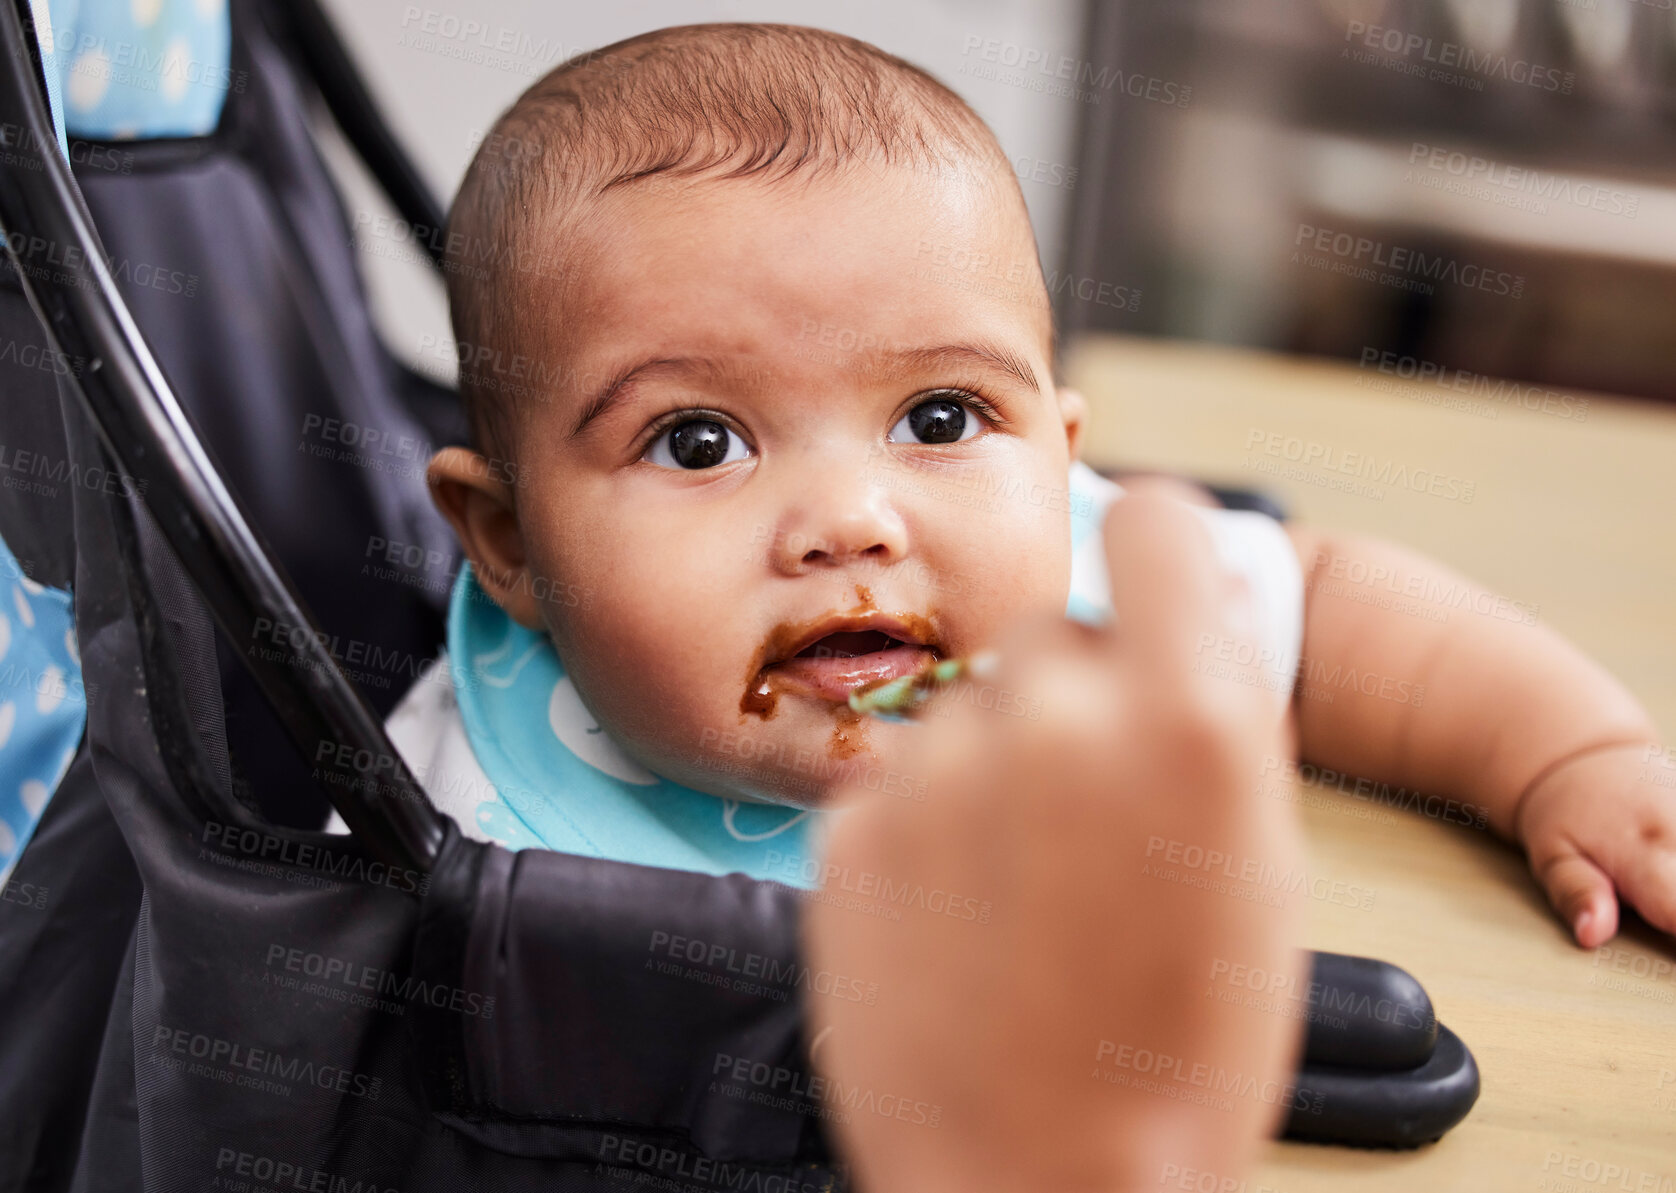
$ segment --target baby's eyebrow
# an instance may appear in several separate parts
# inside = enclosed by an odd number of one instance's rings
[[[1033,391],[1039,392],[1040,385],[1033,369],[1025,359],[1008,349],[982,341],[969,342],[910,349],[891,349],[881,352],[882,361],[895,363],[905,371],[929,371],[952,364],[967,364],[1002,373]]]
[[[667,373],[695,375],[713,383],[732,376],[724,364],[707,357],[657,357],[640,360],[619,370],[586,401],[569,437],[575,439],[595,420],[605,413],[621,396],[631,381],[650,373]]]
[[[1004,376],[1037,393],[1041,388],[1033,369],[1025,359],[1006,348],[980,341],[911,348],[878,349],[879,373],[889,369],[906,373],[926,373],[955,364],[975,366]],[[695,375],[711,382],[725,382],[734,374],[724,362],[701,356],[645,358],[618,371],[587,399],[569,437],[574,439],[621,398],[631,381],[648,374],[665,373]]]

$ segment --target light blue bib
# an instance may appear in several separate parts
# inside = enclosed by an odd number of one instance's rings
[[[827,813],[725,799],[671,782],[637,765],[598,727],[576,693],[548,636],[517,624],[480,589],[468,563],[462,568],[453,590],[447,628],[448,654],[454,665],[456,698],[471,750],[500,797],[479,804],[477,822],[489,838],[514,849],[532,847],[717,875],[735,872],[810,888],[820,885],[810,833]],[[1107,505],[1121,490],[1082,464],[1073,465],[1068,492],[1042,494],[1042,499],[1070,506],[1073,553],[1072,586],[1067,616],[1093,622],[1107,616],[1109,597],[1099,525]],[[1033,494],[1018,493],[1001,499],[1030,500]]]

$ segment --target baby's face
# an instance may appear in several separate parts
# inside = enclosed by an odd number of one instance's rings
[[[579,249],[591,264],[563,306],[536,371],[557,379],[552,393],[515,411],[517,485],[458,448],[438,455],[431,479],[488,592],[521,624],[548,630],[587,708],[634,759],[669,779],[716,795],[815,806],[846,776],[902,792],[914,778],[880,769],[921,727],[857,717],[846,704],[854,687],[982,648],[1022,614],[1064,613],[1070,562],[1067,472],[1081,429],[1081,398],[1052,386],[1048,316],[1024,213],[970,180],[883,167],[840,177],[796,178],[770,186],[736,179],[630,185],[603,201]]]

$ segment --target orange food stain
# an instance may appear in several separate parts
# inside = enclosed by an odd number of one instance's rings
[[[756,676],[756,682],[749,685],[745,694],[742,698],[739,706],[742,717],[753,714],[765,721],[772,719],[776,715],[779,696],[779,691],[770,677]]]
[[[835,709],[836,721],[828,747],[829,756],[838,759],[847,759],[867,748],[868,744],[864,714],[859,713],[845,706],[839,706]]]
[[[798,623],[782,622],[772,630],[767,640],[758,648],[745,675],[746,690],[739,705],[741,715],[755,715],[766,721],[775,715],[780,694],[774,674],[764,674],[766,660],[783,658],[797,640],[800,628]]]

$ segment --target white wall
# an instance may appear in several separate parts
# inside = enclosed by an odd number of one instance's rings
[[[1034,181],[1027,175],[1063,180],[1073,164],[1078,102],[1051,93],[1052,75],[1037,69],[1009,69],[1001,63],[1076,58],[1082,30],[1082,0],[851,0],[841,3],[806,0],[620,0],[564,5],[532,0],[324,0],[327,8],[398,135],[446,206],[464,173],[476,141],[526,86],[567,57],[656,27],[710,21],[772,21],[828,28],[867,40],[932,72],[968,100],[993,129],[1020,172],[1046,268],[1057,263],[1071,191],[1064,182]],[[430,349],[448,338],[443,292],[412,246],[374,237],[362,239],[360,259],[377,315],[392,350],[440,378],[452,376],[445,352]],[[328,156],[343,180],[349,209],[363,219],[391,211],[342,147],[328,144]]]

